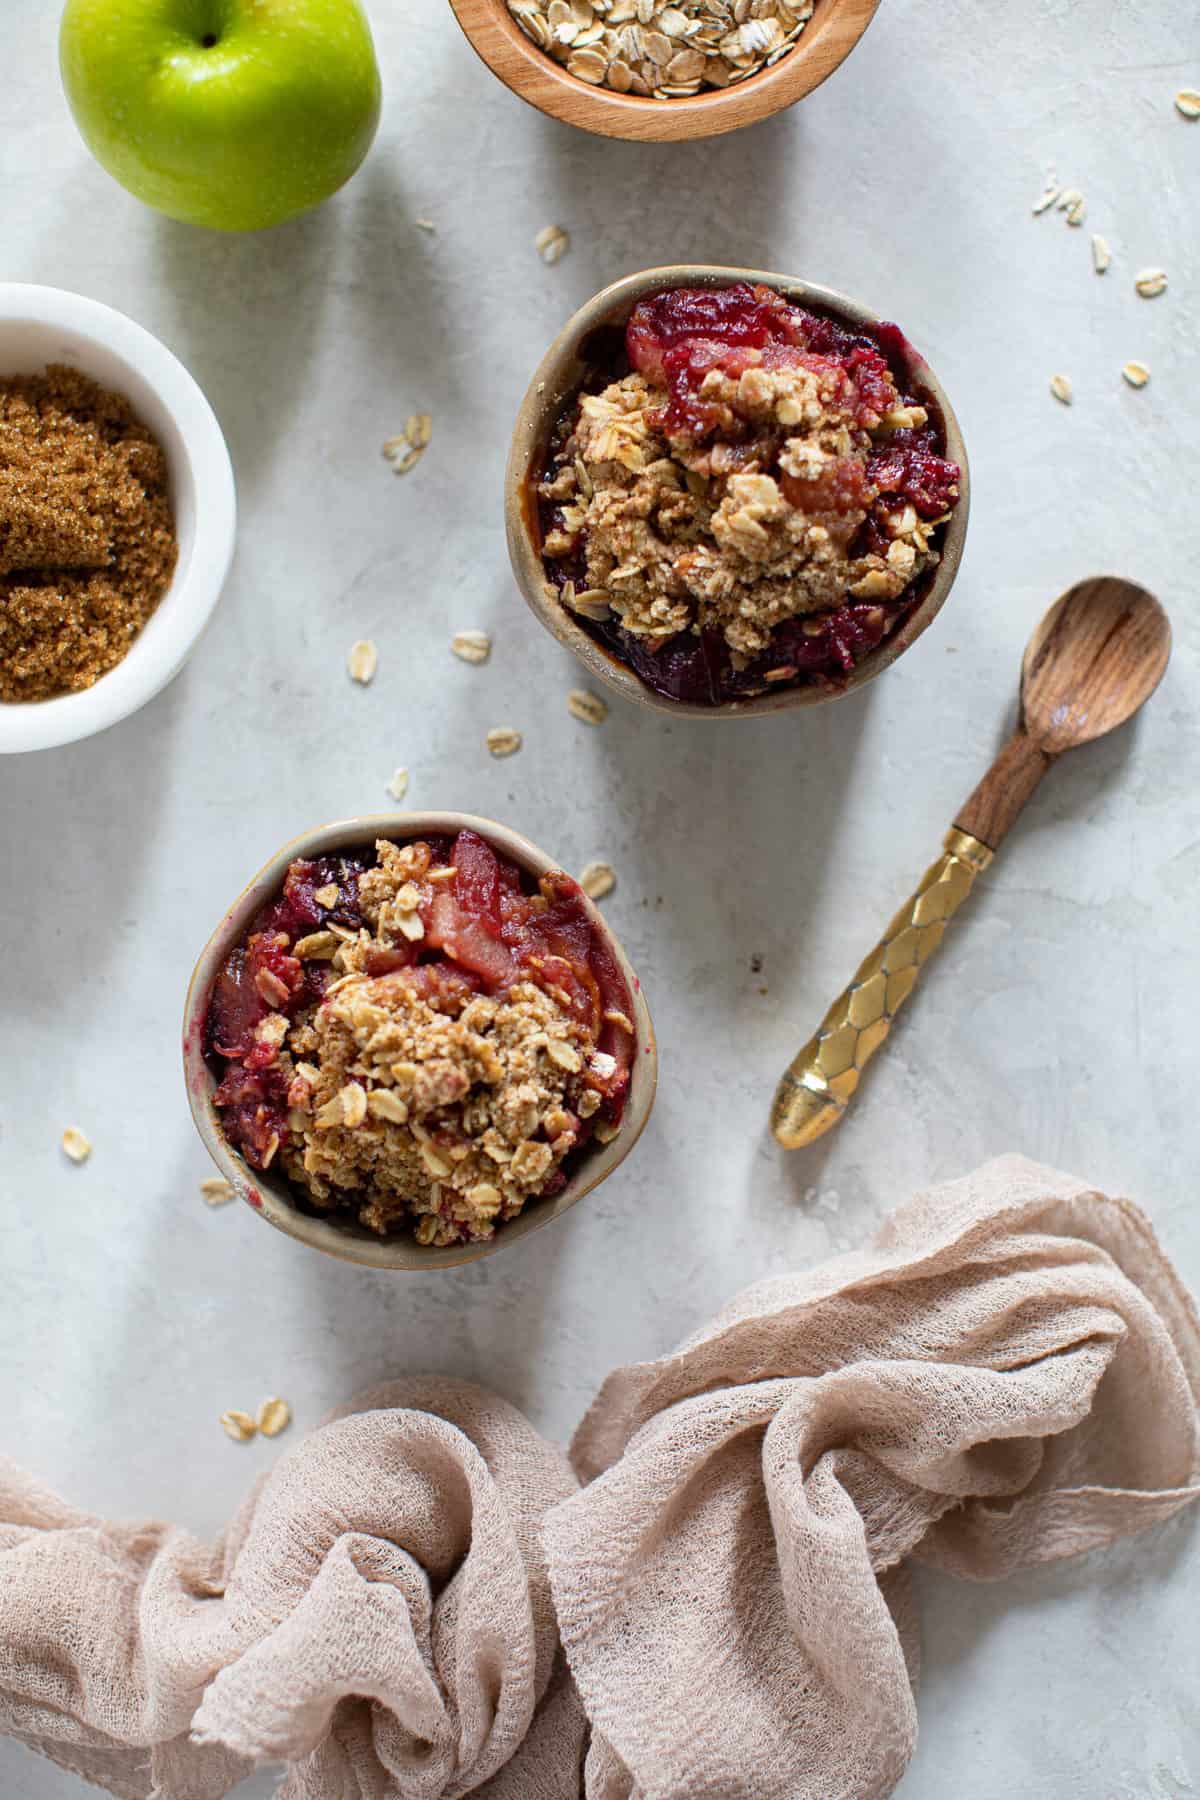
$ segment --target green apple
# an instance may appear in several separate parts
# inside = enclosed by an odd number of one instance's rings
[[[375,136],[380,110],[380,80],[369,26],[359,0],[67,0],[60,31],[60,62],[66,95],[84,140],[103,167],[138,198],[174,218],[227,231],[250,230],[276,224],[317,204],[338,189],[358,168]]]

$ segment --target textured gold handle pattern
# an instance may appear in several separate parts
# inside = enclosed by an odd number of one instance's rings
[[[861,965],[847,988],[832,1005],[814,1036],[795,1058],[779,1084],[770,1118],[774,1135],[785,1148],[810,1144],[839,1122],[866,1065],[888,1036],[894,1017],[914,987],[920,969],[940,943],[946,925],[972,889],[976,876],[988,868],[994,853],[981,840],[954,827],[946,834],[944,854],[927,870],[916,892],[894,917],[877,947]]]

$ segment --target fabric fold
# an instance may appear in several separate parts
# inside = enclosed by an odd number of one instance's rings
[[[1200,1322],[1140,1212],[1065,1177],[1011,1156],[919,1197],[890,1216],[870,1248],[748,1289],[670,1356],[613,1372],[590,1408],[571,1449],[584,1488],[549,1514],[545,1533],[560,1633],[593,1730],[588,1800],[859,1800],[891,1793],[915,1745],[915,1639],[902,1565],[909,1559],[980,1579],[1085,1550],[1165,1517],[1200,1496]]]
[[[218,1800],[260,1762],[283,1762],[286,1800],[453,1800],[475,1792],[507,1800],[576,1800],[585,1725],[573,1690],[563,1675],[539,1529],[544,1511],[575,1488],[567,1462],[507,1403],[467,1385],[429,1378],[376,1389],[298,1444],[254,1491],[223,1542],[210,1550],[169,1526],[113,1527],[74,1512],[9,1469],[0,1479],[0,1727],[43,1753],[130,1800]],[[541,1742],[537,1712],[547,1704],[560,1750],[529,1767],[525,1744]]]

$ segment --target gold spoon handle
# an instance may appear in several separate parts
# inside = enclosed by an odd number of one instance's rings
[[[839,1122],[868,1062],[888,1036],[894,1018],[915,985],[919,971],[941,941],[947,922],[957,912],[1054,758],[1019,725],[959,813],[944,840],[944,854],[927,870],[916,892],[895,916],[877,947],[860,966],[847,989],[835,1000],[814,1036],[792,1062],[778,1086],[771,1114],[771,1131],[786,1149],[810,1144]]]
[[[955,826],[946,834],[943,853],[926,872],[917,889],[892,920],[879,944],[859,967],[846,990],[833,1003],[817,1031],[791,1063],[777,1089],[771,1115],[771,1130],[784,1148],[798,1148],[813,1142],[838,1123],[858,1086],[863,1068],[887,1038],[896,1014],[915,986],[920,969],[941,941],[946,926],[972,890],[976,877],[989,867],[994,853],[980,838]]]

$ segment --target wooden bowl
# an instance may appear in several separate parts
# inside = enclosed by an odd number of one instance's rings
[[[840,65],[862,36],[875,13],[880,0],[816,0],[815,10],[793,48],[774,65],[730,87],[664,100],[627,95],[587,84],[572,76],[526,36],[501,0],[450,0],[457,19],[479,56],[514,93],[546,114],[596,134],[638,141],[680,141],[720,135],[766,118],[808,95]]]
[[[589,915],[624,975],[631,996],[637,1044],[622,1129],[613,1142],[588,1149],[560,1195],[529,1204],[521,1214],[501,1226],[491,1240],[445,1247],[420,1246],[410,1237],[381,1237],[352,1222],[339,1223],[303,1212],[296,1203],[296,1191],[281,1172],[255,1170],[228,1144],[212,1097],[217,1083],[204,1051],[205,1021],[211,987],[220,967],[257,912],[278,893],[290,862],[372,845],[378,837],[402,841],[428,834],[454,835],[464,827],[476,831],[502,853],[537,878],[561,866],[525,838],[495,821],[453,812],[378,814],[335,822],[304,833],[277,851],[230,906],[198,958],[185,1001],[183,1060],[189,1102],[196,1127],[218,1170],[231,1182],[237,1195],[273,1226],[301,1242],[340,1259],[382,1269],[420,1272],[470,1263],[508,1247],[560,1217],[616,1170],[634,1147],[651,1113],[657,1081],[657,1053],[653,1027],[641,986],[619,942],[594,904],[584,897]]]
[[[878,325],[881,316],[839,292],[778,273],[703,265],[674,265],[632,274],[602,290],[577,311],[553,341],[534,374],[518,412],[505,477],[506,534],[513,571],[524,598],[539,621],[582,662],[590,674],[627,699],[665,713],[710,718],[746,717],[819,704],[842,697],[875,678],[907,650],[941,610],[957,575],[965,541],[969,509],[969,474],[965,446],[952,406],[934,372],[910,345],[910,382],[944,427],[947,457],[960,466],[960,498],[943,531],[939,563],[918,580],[919,602],[902,623],[835,686],[799,685],[712,706],[671,699],[650,689],[631,668],[591,636],[563,605],[544,571],[532,484],[537,479],[552,431],[586,375],[587,363],[580,351],[599,327],[624,326],[635,304],[647,294],[677,286],[725,286],[738,281],[766,284],[804,307],[837,317],[856,327]]]

